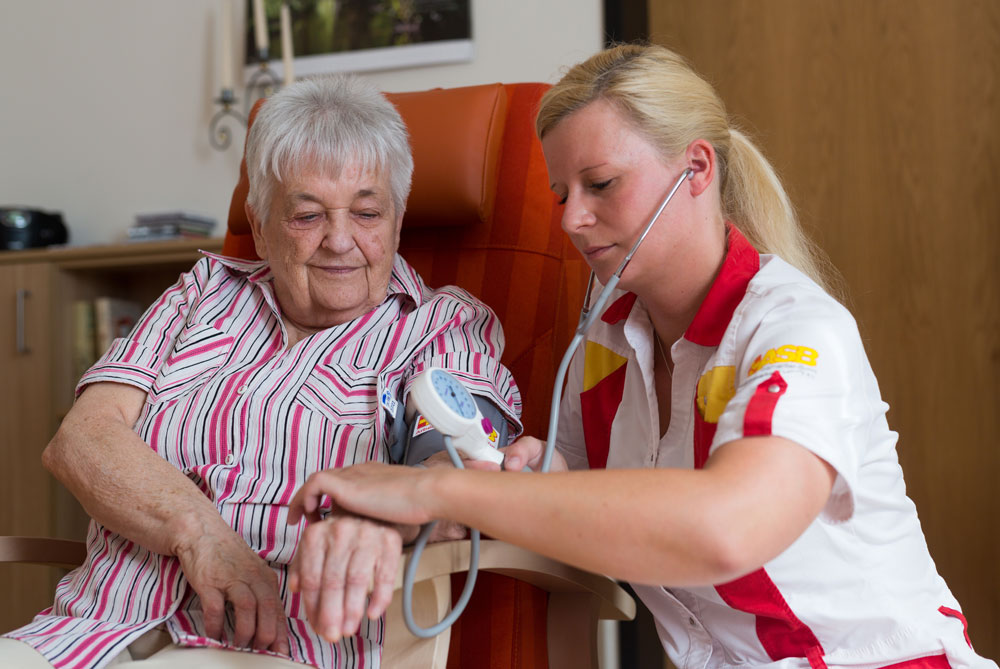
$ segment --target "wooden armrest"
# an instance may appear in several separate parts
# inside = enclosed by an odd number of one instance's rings
[[[0,562],[31,563],[41,564],[72,569],[81,565],[86,557],[86,547],[84,542],[44,537],[8,536],[0,536]]]
[[[633,620],[636,610],[632,597],[612,579],[575,568],[513,545],[498,540],[482,540],[480,546],[479,570],[499,573],[531,584],[551,593],[577,592],[592,595],[602,602],[599,613],[600,619],[623,620]],[[416,574],[416,581],[423,581],[468,570],[471,544],[468,540],[431,543],[423,552]],[[404,564],[398,571],[395,587],[398,591],[402,586]],[[404,556],[408,560],[412,551],[407,551]]]
[[[637,608],[631,596],[612,579],[575,568],[507,543],[495,540],[483,540],[480,546],[479,569],[504,575],[532,584],[549,593],[547,624],[547,640],[550,669],[597,668],[597,623],[599,619],[632,620]],[[425,548],[417,568],[414,589],[414,618],[423,628],[439,622],[451,607],[450,574],[468,571],[471,543],[466,540],[431,544]],[[404,565],[398,570],[393,601],[387,613],[387,630],[383,658],[386,667],[445,667],[450,636],[450,629],[432,639],[419,639],[411,635],[403,622],[401,606]],[[404,556],[409,559],[411,550]]]

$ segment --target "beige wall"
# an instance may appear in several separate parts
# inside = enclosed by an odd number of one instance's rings
[[[118,241],[138,212],[184,209],[210,215],[224,222],[242,148],[242,126],[237,127],[237,141],[224,153],[209,147],[208,128],[217,94],[220,53],[218,20],[223,0],[87,0],[4,3],[0,34],[0,205],[24,205],[62,211],[75,245]],[[578,61],[601,47],[602,19],[600,0],[511,0],[507,2],[472,0],[475,59],[468,63],[403,69],[369,74],[384,90],[393,91],[505,81],[556,81],[561,66]],[[237,15],[242,16],[242,3],[237,0]]]

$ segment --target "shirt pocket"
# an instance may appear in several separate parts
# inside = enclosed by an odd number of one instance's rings
[[[339,424],[356,425],[371,424],[377,417],[378,401],[380,386],[379,376],[376,370],[344,365],[319,364],[308,375],[295,396],[295,402],[302,405],[307,409]]]
[[[211,326],[200,324],[193,324],[186,327],[179,336],[168,358],[160,369],[149,393],[149,403],[160,403],[175,399],[183,395],[192,393],[202,387],[221,369],[228,358],[235,338]]]

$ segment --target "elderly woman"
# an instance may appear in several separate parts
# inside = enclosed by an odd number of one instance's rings
[[[91,516],[87,561],[60,582],[53,607],[0,642],[0,666],[102,667],[125,661],[147,666],[378,667],[383,621],[361,619],[370,581],[376,584],[371,599],[379,609],[390,599],[404,529],[346,516],[334,517],[321,538],[344,561],[341,598],[361,628],[346,639],[323,640],[306,621],[316,597],[299,595],[290,589],[286,572],[305,527],[287,525],[287,504],[310,473],[367,461],[385,461],[402,446],[403,403],[413,377],[430,364],[456,372],[501,420],[518,430],[519,396],[509,372],[497,362],[504,342],[493,312],[456,287],[430,291],[396,251],[413,166],[404,124],[392,105],[370,85],[352,77],[304,81],[284,89],[264,104],[248,137],[249,215],[260,263],[207,254],[147,311],[128,338],[120,339],[80,381],[77,401],[43,455],[46,467],[76,495]]]

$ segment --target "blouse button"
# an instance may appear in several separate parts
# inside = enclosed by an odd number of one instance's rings
[[[225,461],[227,465],[231,465],[234,463],[235,459],[233,455],[232,454],[228,454],[225,460]]]
[[[243,394],[247,391],[247,387],[246,385],[242,385],[237,389],[237,393],[239,394]]]
[[[780,386],[777,384],[772,384],[768,386],[767,391],[771,393],[776,393],[780,391]]]

